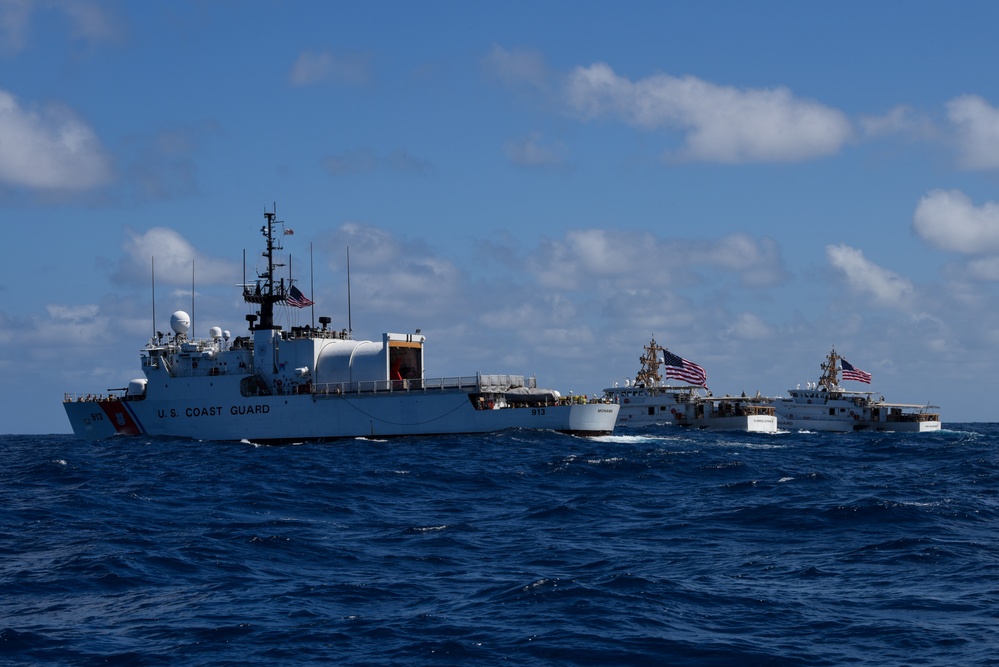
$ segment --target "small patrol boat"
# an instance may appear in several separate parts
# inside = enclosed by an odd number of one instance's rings
[[[699,366],[677,356],[658,344],[653,338],[640,359],[641,367],[633,383],[629,379],[622,387],[617,384],[604,390],[604,398],[621,406],[616,425],[620,428],[632,428],[666,424],[716,431],[739,431],[769,433],[777,433],[777,420],[774,409],[764,397],[730,396],[715,397],[704,385],[707,376]],[[672,377],[702,384],[671,385],[666,383],[660,371],[661,367]]]
[[[519,375],[493,374],[427,378],[424,371],[425,336],[418,333],[383,333],[380,340],[355,340],[349,330],[334,331],[329,317],[319,317],[320,327],[296,326],[287,331],[275,323],[275,307],[312,305],[291,278],[276,278],[276,253],[283,249],[275,211],[264,213],[266,271],[258,272],[256,282],[243,284],[243,299],[255,311],[247,315],[248,334],[233,338],[219,326],[210,327],[209,338],[197,339],[190,334],[190,316],[181,310],[171,315],[172,334],[155,334],[140,352],[143,377],[131,380],[126,388],[99,393],[64,395],[64,406],[75,435],[85,439],[101,439],[117,435],[173,436],[204,440],[280,443],[330,440],[340,438],[485,433],[508,429],[543,429],[584,436],[608,434],[614,429],[620,406],[607,400],[588,400],[585,396],[565,397],[557,391],[537,387],[536,378]]]
[[[770,399],[778,417],[778,424],[781,429],[848,432],[869,430],[876,431],[926,432],[941,430],[940,410],[938,406],[886,402],[884,396],[875,397],[875,392],[846,390],[840,386],[840,378],[870,384],[870,374],[853,366],[833,349],[820,366],[823,372],[817,383],[807,383],[806,387],[789,390],[789,396]]]

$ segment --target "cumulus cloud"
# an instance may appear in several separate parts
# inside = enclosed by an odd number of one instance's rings
[[[346,85],[361,85],[367,83],[371,78],[370,57],[360,54],[349,54],[342,56],[337,56],[327,50],[322,52],[304,52],[299,55],[288,74],[288,81],[295,86],[305,86],[328,82]]]
[[[232,285],[237,283],[240,275],[240,267],[227,260],[205,256],[197,252],[193,245],[177,232],[169,228],[157,227],[141,233],[128,229],[124,247],[126,255],[121,261],[114,279],[123,282],[145,282],[150,278],[151,261],[155,261],[156,282],[188,287],[191,283],[193,264],[197,285]]]
[[[461,286],[468,284],[468,279],[456,265],[422,242],[400,240],[384,230],[357,222],[345,222],[330,234],[325,244],[330,250],[331,268],[346,272],[340,261],[344,256],[343,248],[350,248],[352,288],[366,308],[393,313],[409,312],[416,306],[423,315],[448,312],[459,302]]]
[[[834,154],[853,136],[852,126],[843,113],[810,100],[797,98],[785,87],[766,89],[740,89],[718,85],[689,76],[680,78],[661,74],[634,81],[618,75],[606,64],[599,63],[577,68],[568,75],[565,90],[565,103],[583,119],[610,117],[644,129],[677,129],[686,133],[685,157],[694,160],[730,163],[755,162],[792,162]]]
[[[961,165],[971,169],[990,169],[999,168],[999,111],[979,96],[971,95],[964,95],[949,101],[946,106],[949,120],[955,126]]]
[[[564,165],[565,146],[559,143],[544,143],[540,134],[535,133],[528,137],[520,139],[506,141],[504,148],[504,152],[508,159],[514,164],[521,167],[560,167]]]
[[[977,208],[968,196],[957,190],[934,190],[922,198],[918,204],[913,219],[913,228],[920,237],[938,249],[972,255],[987,255],[999,253],[999,204],[990,201]]]
[[[111,180],[112,172],[110,161],[96,134],[87,124],[68,108],[60,105],[50,105],[40,110],[26,109],[8,92],[0,90],[0,181],[18,186],[42,190],[86,190],[104,185]]]
[[[703,242],[691,244],[684,252],[692,263],[696,263],[739,274],[744,285],[752,287],[764,287],[779,284],[786,279],[778,246],[771,238],[756,240],[744,234],[732,234],[721,239],[717,242]]]
[[[779,284],[788,278],[777,246],[771,239],[756,240],[741,234],[733,234],[716,241],[663,240],[650,233],[613,230],[578,230],[568,232],[563,239],[546,241],[530,262],[541,282],[547,286],[589,285],[595,280],[610,280],[622,288],[674,285],[694,281],[694,272],[701,269],[731,273],[746,287],[761,287]],[[647,271],[647,267],[655,267],[655,271]]]
[[[914,291],[911,283],[897,274],[881,267],[867,259],[861,250],[841,244],[826,246],[827,259],[833,267],[842,273],[847,283],[854,292],[868,295],[878,304],[889,306],[905,307]]]
[[[835,154],[854,137],[854,128],[844,113],[813,100],[797,97],[786,87],[751,89],[722,86],[690,76],[681,77],[659,74],[635,80],[620,76],[607,63],[597,63],[562,73],[551,71],[536,51],[525,49],[507,50],[495,45],[484,61],[486,71],[510,89],[540,93],[546,103],[553,103],[573,115],[584,120],[607,118],[620,121],[644,130],[678,131],[685,136],[686,146],[676,157],[698,161],[730,163],[761,162],[794,162]],[[892,121],[900,123],[903,115],[900,111]]]

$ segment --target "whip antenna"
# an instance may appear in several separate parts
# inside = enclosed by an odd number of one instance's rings
[[[347,268],[348,312],[348,335],[352,340],[352,330],[351,307],[350,273],[349,258],[349,247],[348,245],[346,257],[347,263]]]

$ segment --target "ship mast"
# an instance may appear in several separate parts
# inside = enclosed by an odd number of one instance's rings
[[[276,220],[276,204],[273,212],[264,212],[266,223],[260,230],[266,241],[266,248],[262,255],[267,261],[266,270],[257,272],[257,281],[252,285],[244,284],[244,300],[248,303],[259,304],[259,309],[257,315],[248,315],[247,319],[251,322],[251,329],[272,329],[279,328],[274,325],[274,304],[285,302],[287,298],[287,289],[283,279],[275,283],[275,269],[285,265],[274,261],[274,251],[283,249],[279,240],[275,240],[274,227]],[[252,321],[259,318],[259,322],[254,325]]]
[[[661,363],[658,352],[665,351],[653,338],[649,345],[645,346],[646,354],[639,358],[642,366],[635,379],[636,384],[642,383],[647,387],[652,387],[659,386],[663,380],[659,374],[659,367]]]
[[[833,349],[827,357],[827,362],[820,365],[823,373],[818,382],[819,386],[824,387],[827,391],[831,392],[839,389],[839,385],[838,376],[840,368],[838,362],[842,358]]]

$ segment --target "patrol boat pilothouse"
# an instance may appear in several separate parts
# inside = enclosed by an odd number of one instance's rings
[[[317,441],[347,437],[482,433],[514,428],[545,429],[580,435],[609,434],[614,428],[620,406],[607,401],[563,397],[558,391],[537,388],[534,377],[477,374],[460,377],[428,378],[424,377],[424,336],[417,333],[384,333],[380,341],[354,340],[350,332],[330,329],[330,317],[319,317],[321,328],[295,326],[287,332],[274,322],[274,307],[301,295],[291,280],[275,278],[275,251],[283,249],[276,235],[276,212],[265,212],[266,270],[259,273],[255,283],[243,285],[243,298],[258,311],[247,315],[248,334],[232,339],[219,327],[211,327],[209,340],[189,336],[190,318],[180,310],[171,317],[172,336],[155,335],[141,351],[142,378],[130,381],[126,389],[80,396],[67,394],[63,404],[76,436],[88,439],[141,434],[186,437],[195,439],[267,443]]]

